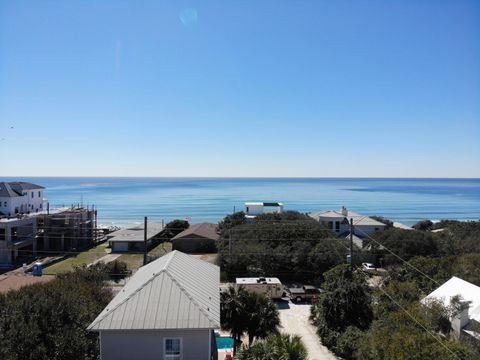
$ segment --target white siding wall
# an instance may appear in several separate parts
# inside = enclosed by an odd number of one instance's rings
[[[100,331],[101,360],[130,360],[134,359],[151,360],[163,360],[164,350],[164,337],[181,337],[182,341],[183,355],[182,360],[210,360],[209,347],[210,342],[209,332],[212,330],[162,330],[153,331],[134,330],[130,331]]]
[[[43,190],[28,190],[26,195],[22,196],[12,197],[0,197],[1,206],[0,207],[0,212],[1,212],[7,215],[10,213],[10,216],[15,216],[15,210],[17,207],[18,212],[22,212],[26,213],[29,212],[33,213],[35,212],[45,210],[42,208],[43,202]],[[7,206],[5,208],[5,202],[7,202]]]
[[[1,212],[6,215],[8,215],[9,212],[11,212],[11,198],[9,197],[0,197],[0,212]]]
[[[246,214],[255,216],[263,214],[264,209],[263,205],[246,205]]]

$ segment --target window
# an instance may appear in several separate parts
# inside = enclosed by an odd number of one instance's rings
[[[34,192],[32,191],[31,196],[33,199],[34,195]]]
[[[340,223],[341,222],[337,221],[335,223],[335,230],[338,231],[340,230]]]
[[[4,205],[6,208],[7,206],[7,202],[5,200]]]
[[[178,337],[174,337],[176,338],[165,338],[164,341],[164,360],[181,360],[182,358],[182,339]]]
[[[38,192],[38,196],[40,199],[41,195],[41,192],[39,190]]]

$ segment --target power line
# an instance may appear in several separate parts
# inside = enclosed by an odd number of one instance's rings
[[[393,255],[412,268],[428,279],[432,281],[438,285],[442,285],[440,283],[426,274],[416,267],[410,264],[409,262],[393,252],[393,251],[389,249],[379,242],[372,237],[370,235],[359,229],[358,230],[360,231],[370,239],[376,243],[381,246],[391,254]]]
[[[422,324],[406,309],[399,303],[394,299],[380,286],[376,287],[402,310],[418,325],[424,330],[438,342],[448,351],[455,357],[460,360],[460,357],[455,353],[445,344],[433,333],[429,330]],[[360,270],[363,274],[368,276],[369,274],[359,267],[357,267],[357,270]]]

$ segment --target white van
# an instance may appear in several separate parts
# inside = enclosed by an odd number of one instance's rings
[[[286,295],[285,289],[283,285],[278,278],[270,278],[261,277],[257,278],[236,278],[236,287],[242,286],[249,291],[266,295],[272,299],[279,299]]]

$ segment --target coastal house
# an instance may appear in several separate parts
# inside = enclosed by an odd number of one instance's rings
[[[0,218],[0,267],[9,267],[31,261],[37,255],[37,251],[74,251],[92,246],[94,242],[94,230],[96,226],[96,212],[93,208],[73,207],[67,208],[49,209],[28,214],[19,214],[15,217],[6,217]]]
[[[218,232],[218,228],[217,224],[209,223],[204,222],[204,223],[190,225],[187,229],[178,234],[172,238],[172,249],[188,253],[199,253],[216,252],[216,244],[220,237]]]
[[[94,228],[96,228],[96,210],[92,208],[75,207],[51,209],[43,195],[45,187],[27,182],[0,182],[0,267],[11,267],[15,265],[30,261],[37,255],[37,251],[71,251],[87,247],[93,244],[94,235]]]
[[[7,217],[13,217],[19,214],[37,212],[42,211],[44,207],[43,191],[45,188],[39,185],[27,182],[0,182],[0,216]]]
[[[384,231],[387,225],[369,217],[347,209],[346,207],[342,207],[339,211],[331,210],[327,210],[309,213],[308,215],[312,218],[322,223],[326,224],[328,228],[340,236],[346,235],[350,233],[350,219],[353,219],[354,231],[354,235],[362,238],[377,232]]]
[[[245,209],[246,219],[250,220],[261,214],[272,212],[277,213],[282,213],[284,209],[284,204],[279,202],[245,202]]]
[[[101,360],[139,359],[216,360],[218,355],[214,330],[220,327],[219,267],[178,251],[173,251],[139,269],[122,289],[90,325],[87,330],[99,332]]]
[[[421,303],[427,303],[432,300],[440,301],[445,307],[449,307],[456,303],[461,305],[459,311],[450,318],[453,334],[457,338],[475,339],[480,342],[480,287],[454,276],[424,298]]]
[[[145,245],[145,237],[144,224],[129,228],[118,230],[107,235],[107,239],[112,250],[112,252],[143,252]],[[146,245],[147,249],[152,246],[154,241],[160,234],[165,227],[161,224],[150,222],[147,224]]]
[[[0,267],[11,267],[15,262],[19,256],[27,254],[35,254],[37,250],[37,219],[34,217],[24,217],[22,218],[0,218]]]

